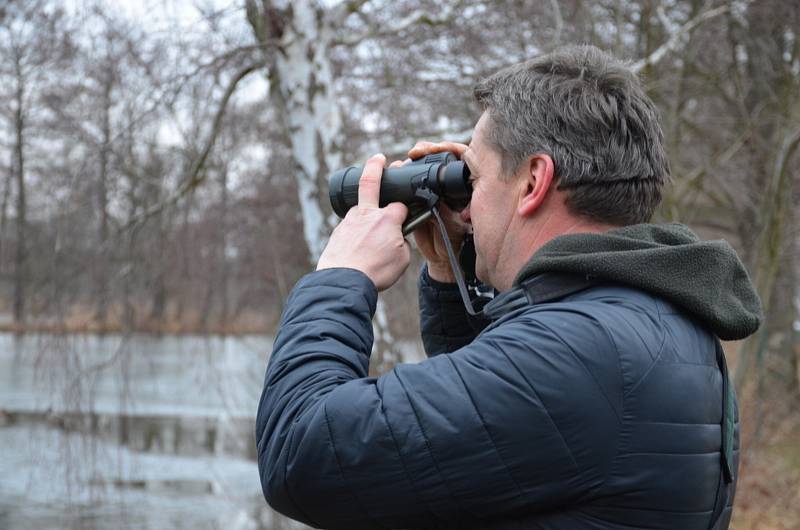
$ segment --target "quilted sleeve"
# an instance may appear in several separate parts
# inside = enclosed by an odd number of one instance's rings
[[[470,343],[488,324],[489,320],[470,316],[465,309],[456,284],[443,283],[432,279],[427,272],[427,265],[424,265],[421,271],[418,284],[420,315],[420,326],[423,345],[427,356],[431,357],[438,354],[451,352]]]
[[[268,368],[256,422],[259,471],[265,498],[278,511],[310,525],[332,529],[387,528],[465,528],[487,520],[546,510],[581,497],[604,480],[606,458],[597,455],[612,454],[617,430],[616,413],[587,372],[585,364],[544,323],[519,319],[487,331],[471,344],[451,354],[439,355],[418,364],[403,364],[379,378],[366,377],[372,340],[371,319],[378,294],[368,278],[355,270],[339,269],[315,272],[303,278],[289,296]],[[587,330],[580,338],[595,351],[602,344],[594,330]]]

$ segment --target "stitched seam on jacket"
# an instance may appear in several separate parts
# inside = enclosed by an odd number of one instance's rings
[[[565,344],[572,354],[590,374],[601,392],[608,402],[617,417],[618,425],[614,454],[608,461],[608,467],[606,473],[601,482],[595,491],[601,491],[614,471],[615,463],[620,455],[620,447],[624,423],[622,419],[625,417],[626,397],[624,390],[621,401],[621,411],[619,415],[608,397],[598,383],[594,376],[583,363],[574,351],[572,347],[563,340],[555,331],[550,330],[561,342]],[[621,359],[618,346],[614,340],[613,336],[606,327],[606,326],[597,321],[613,346],[616,354],[616,358],[621,380],[624,389],[625,382],[624,373],[622,369]]]
[[[635,508],[636,511],[642,511],[678,515],[698,515],[710,513],[714,510],[683,511],[674,510],[666,510],[662,509],[639,507],[641,508]],[[624,506],[603,504],[601,509],[610,509],[623,510],[627,511],[631,510],[631,506]]]
[[[361,331],[355,329],[341,320],[325,316],[314,316],[305,320],[301,320],[293,319],[282,324],[280,328],[284,329],[290,327],[306,324],[310,324],[320,322],[327,322],[338,326],[342,326],[355,336],[361,338],[363,334]],[[352,315],[361,321],[362,315],[354,314],[356,315]],[[338,338],[335,338],[335,340],[342,341]]]
[[[322,287],[345,291],[349,293],[353,292],[352,286],[344,286],[331,283],[319,283],[321,284],[304,285],[297,287],[293,289],[296,293],[305,290],[313,290],[318,289]],[[366,297],[363,298],[366,300]]]
[[[346,287],[334,284],[321,284],[317,285],[304,285],[299,287],[295,287],[293,290],[294,294],[304,290],[314,289],[314,290],[318,289],[322,287],[335,289],[338,290],[343,290],[348,293],[352,293],[353,291],[352,287]],[[371,305],[367,297],[366,293],[360,292],[360,296],[369,310],[371,310]],[[287,302],[287,308],[289,305],[287,300]]]
[[[448,482],[444,476],[433,454],[430,442],[421,421],[420,420],[419,415],[410,397],[405,385],[397,372],[394,373],[403,390],[406,395],[406,398],[414,414],[418,426],[422,435],[429,455],[439,476],[442,483],[452,499],[460,506],[461,510],[472,515],[477,515],[466,509],[462,501],[456,497],[450,488]]]
[[[562,442],[573,465],[577,473],[579,467],[575,459],[571,449],[567,443],[557,424],[556,424],[547,407],[534,386],[531,382],[519,367],[503,349],[499,347],[493,339],[489,339],[489,342],[493,343],[496,349],[502,353],[525,381],[541,405],[549,420]]]
[[[694,456],[698,456],[717,455],[721,452],[717,449],[718,450],[709,451],[686,453],[669,452],[641,451],[626,453],[620,455],[620,459],[621,458],[632,456],[673,456],[677,457]]]
[[[367,511],[365,506],[358,497],[355,491],[347,480],[340,462],[336,448],[336,446],[329,419],[327,412],[326,404],[323,402],[322,406],[327,428],[331,442],[337,467],[344,483],[356,502],[359,504],[363,511],[369,519],[375,522],[376,526],[387,529]]]
[[[418,491],[411,475],[407,468],[398,443],[392,428],[391,423],[386,415],[383,403],[383,398],[377,383],[375,385],[376,392],[380,400],[381,406],[381,411],[388,430],[390,434],[405,474],[407,478],[415,497],[422,503],[424,504],[430,513],[435,519],[442,520],[433,510],[427,502],[421,496]]]
[[[720,423],[706,422],[687,422],[665,421],[636,421],[630,423],[633,425],[671,425],[694,426],[713,426],[720,427]]]
[[[628,321],[625,322],[635,335],[641,341],[643,346],[647,351],[652,361],[658,358],[660,354],[666,340],[667,331],[663,331],[663,335],[657,351],[655,355],[652,354],[650,347],[647,342],[637,328],[637,326],[632,324]],[[660,314],[658,320],[660,325],[661,323]]]
[[[480,412],[458,368],[450,356],[446,356],[461,381],[467,395],[480,420],[481,424],[489,439],[500,461],[509,477],[517,488],[518,492],[517,497],[523,497],[523,491],[520,485],[514,477],[503,458],[490,432],[482,414]]]
[[[573,357],[581,366],[584,370],[591,378],[598,390],[608,403],[618,422],[621,422],[621,418],[616,408],[602,386],[596,378],[594,373],[588,368],[577,354],[571,345],[565,340],[553,329],[549,326],[546,326],[550,333],[560,341],[563,345],[567,347],[570,353]],[[619,363],[619,354],[616,345],[612,340],[612,344],[614,344],[615,351],[617,351],[617,359]],[[605,327],[597,321],[596,321],[607,334],[608,332]]]
[[[328,287],[333,289],[342,290],[349,292],[353,292],[351,286],[344,286],[332,283],[316,283],[309,285],[303,285],[295,288],[296,292],[297,291],[312,289],[317,289],[320,287]]]
[[[643,382],[646,379],[657,364],[664,350],[668,333],[664,326],[663,319],[657,303],[655,305],[658,316],[658,321],[663,331],[663,335],[661,344],[657,353],[651,364],[639,380],[628,390],[623,393],[624,398],[633,393]]]

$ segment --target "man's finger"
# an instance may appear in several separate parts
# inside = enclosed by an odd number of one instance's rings
[[[439,144],[446,150],[452,152],[461,157],[468,147],[466,144],[458,143],[456,142],[446,141]]]
[[[383,154],[377,154],[367,160],[359,181],[358,196],[358,207],[377,208],[379,204],[380,186],[380,182],[386,159]]]
[[[426,141],[422,140],[424,141],[417,141],[413,147],[412,146],[412,150],[415,149],[419,150],[420,149],[425,149],[435,144],[432,142]]]
[[[405,163],[401,160],[397,160],[391,163],[390,162],[389,168],[393,168],[400,167]]]
[[[413,159],[418,158],[427,154],[435,153],[440,151],[437,146],[438,145],[431,142],[424,141],[420,141],[415,144],[408,152],[409,158]]]
[[[425,155],[448,151],[453,152],[460,157],[467,148],[467,145],[449,141],[445,141],[436,143],[421,141],[416,144],[408,153],[409,157],[414,158],[418,158]]]
[[[388,204],[383,210],[391,215],[389,217],[399,225],[404,222],[408,214],[408,209],[406,205],[402,203],[398,202]]]

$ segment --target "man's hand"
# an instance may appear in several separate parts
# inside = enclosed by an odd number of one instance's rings
[[[434,280],[447,283],[455,283],[455,279],[441,234],[435,218],[431,218],[416,229],[414,235],[417,247],[428,263],[428,273]],[[446,228],[454,252],[459,255],[465,234],[469,232],[470,226],[462,220],[460,214],[451,210],[444,203],[440,203],[438,207]],[[409,159],[404,162],[397,161],[392,163],[390,167],[397,167],[409,161],[430,154],[446,151],[452,152],[460,158],[466,149],[468,145],[451,142],[443,142],[435,143],[422,141],[416,144],[408,153]]]
[[[433,154],[447,151],[452,152],[460,159],[464,153],[469,147],[465,144],[447,141],[433,143],[435,142],[419,141],[408,152],[409,159],[415,159],[420,158],[429,154]]]
[[[401,228],[408,212],[407,207],[401,203],[392,203],[383,208],[379,208],[380,181],[386,158],[381,154],[371,157],[366,163],[359,182],[358,205],[351,208],[343,220],[334,230],[318,262],[317,270],[340,267],[356,269],[367,275],[373,282],[379,291],[385,290],[396,282],[408,266],[410,259],[410,246],[403,236]]]

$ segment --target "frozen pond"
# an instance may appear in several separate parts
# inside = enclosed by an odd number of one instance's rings
[[[254,419],[272,341],[271,337],[190,337],[39,335],[0,335],[0,529],[203,528],[236,529],[271,529],[306,528],[273,512],[262,499],[255,456]],[[406,359],[419,354],[410,346]]]
[[[2,529],[208,528],[215,529],[307,529],[269,509],[262,497],[255,458],[254,418],[273,338],[269,337],[190,337],[43,335],[0,334],[0,523]],[[417,344],[402,347],[407,360],[418,360],[420,355]]]

